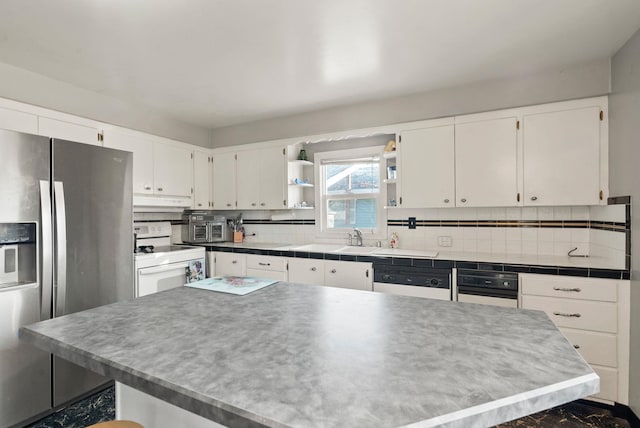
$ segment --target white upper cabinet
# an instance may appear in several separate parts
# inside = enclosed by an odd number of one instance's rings
[[[261,176],[262,164],[266,161],[261,159],[261,150],[249,150],[237,152],[236,169],[237,209],[256,209],[260,208],[261,186]]]
[[[597,205],[601,201],[600,164],[600,134],[601,130],[600,107],[595,106],[570,110],[528,115],[524,116],[523,142],[524,160],[524,205]]]
[[[74,123],[40,116],[38,119],[38,135],[88,144],[103,146],[101,130],[98,127]]]
[[[160,138],[137,132],[123,130],[117,128],[104,130],[104,146],[110,148],[133,152],[133,193],[140,195],[174,196],[185,197],[191,197],[192,189],[193,171],[192,150],[187,144],[161,142]]]
[[[197,150],[194,150],[194,192],[193,209],[207,209],[211,207],[212,203],[212,191],[211,187],[212,179],[212,158],[209,152]]]
[[[400,197],[399,202],[401,208],[448,207],[455,206],[454,129],[453,125],[411,130],[402,132],[398,144]]]
[[[153,141],[144,137],[115,130],[105,129],[104,147],[133,152],[133,193],[150,195],[154,193],[153,187],[154,183],[153,145]]]
[[[182,147],[176,145],[159,142],[154,142],[154,193],[158,195],[176,196],[191,197],[193,189],[192,185],[193,173],[192,150],[186,146]]]
[[[11,109],[0,108],[0,129],[33,134],[38,134],[38,119],[37,115]]]
[[[514,206],[518,205],[517,197],[518,193],[517,176],[517,131],[518,121],[516,117],[504,117],[465,123],[455,123],[455,146],[456,206],[463,207],[491,207]]]
[[[287,169],[285,151],[284,147],[275,147],[260,150],[260,209],[282,209],[287,207],[286,192]]]
[[[213,185],[213,209],[235,209],[236,205],[236,184],[235,180],[236,174],[235,157],[235,153],[221,153],[213,155],[212,179]]]
[[[268,148],[242,151],[237,152],[236,172],[237,196],[237,209],[281,209],[286,208],[286,162],[285,151],[281,146]]]

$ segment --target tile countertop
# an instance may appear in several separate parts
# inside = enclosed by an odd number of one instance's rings
[[[282,282],[245,296],[239,296],[182,287],[57,318],[21,328],[21,339],[108,377],[217,422],[231,426],[408,426],[487,427],[596,393],[600,385],[597,376],[543,312],[418,298]]]
[[[619,262],[601,257],[576,257],[545,255],[532,255],[497,253],[467,252],[461,252],[433,250],[438,255],[432,259],[437,260],[464,261],[472,262],[514,264],[536,266],[551,266],[573,268],[600,269],[625,270],[624,261]],[[294,251],[305,244],[295,244],[248,242],[243,243],[221,242],[210,244],[203,244],[203,246],[211,248],[222,247],[251,250]],[[391,256],[401,258],[420,258],[426,251],[418,250],[402,249],[400,254]],[[367,251],[366,255],[372,256],[387,257],[392,255],[377,255]],[[345,245],[335,245],[335,247],[348,247]],[[341,254],[339,252],[333,252],[333,254]]]

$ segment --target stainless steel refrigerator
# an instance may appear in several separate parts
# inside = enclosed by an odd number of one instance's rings
[[[106,383],[107,379],[23,343],[17,338],[20,326],[126,299],[133,298],[132,163],[132,153],[95,146],[0,130],[0,427],[20,426]]]

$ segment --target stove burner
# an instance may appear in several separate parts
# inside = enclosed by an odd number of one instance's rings
[[[152,245],[148,245],[144,246],[138,246],[135,251],[135,253],[153,253],[154,251],[154,246]]]

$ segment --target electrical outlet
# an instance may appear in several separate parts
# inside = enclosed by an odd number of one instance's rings
[[[438,236],[437,240],[438,244],[438,246],[443,247],[451,247],[452,245],[452,237],[450,236]]]

